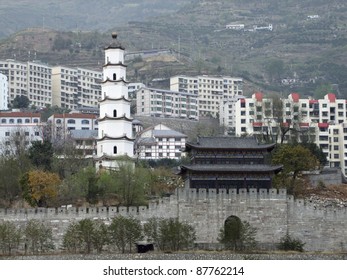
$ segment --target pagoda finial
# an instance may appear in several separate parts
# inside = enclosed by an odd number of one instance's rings
[[[117,39],[118,34],[116,32],[112,32],[112,34],[111,34],[113,39]]]

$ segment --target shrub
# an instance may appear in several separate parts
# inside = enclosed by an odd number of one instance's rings
[[[290,251],[294,251],[303,252],[305,243],[304,244],[301,240],[293,238],[288,233],[283,237],[281,238],[278,247],[279,250]]]

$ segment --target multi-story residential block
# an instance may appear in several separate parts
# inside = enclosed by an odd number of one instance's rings
[[[321,148],[327,159],[330,167],[340,167],[346,176],[346,164],[345,155],[347,136],[347,103],[345,99],[337,99],[335,94],[330,93],[324,96],[324,98],[316,100],[311,98],[301,99],[299,93],[292,93],[286,98],[280,100],[279,104],[274,104],[274,100],[270,98],[264,98],[263,93],[254,93],[251,98],[244,98],[240,97],[224,103],[221,112],[220,124],[226,126],[226,134],[230,134],[238,136],[245,135],[252,135],[264,137],[275,142],[286,143],[291,141],[302,142],[312,142]]]
[[[51,68],[47,65],[40,62],[32,61],[34,62],[20,62],[13,60],[9,59],[4,61],[0,61],[0,72],[7,76],[8,80],[9,94],[9,100],[10,104],[14,99],[17,96],[23,95],[28,97],[30,104],[39,107],[44,107],[48,105],[52,105],[52,98],[51,75]]]
[[[20,148],[24,150],[30,147],[31,143],[35,141],[42,141],[43,139],[44,124],[41,121],[41,115],[36,113],[20,112],[13,111],[11,112],[0,112],[0,153],[2,154],[9,155],[16,154]]]
[[[139,89],[136,94],[137,110],[136,112],[138,116],[150,116],[163,117],[184,118],[198,120],[198,102],[197,100],[198,98],[196,94],[158,89],[144,87]]]
[[[133,100],[134,99],[136,98],[136,92],[141,88],[147,87],[144,85],[146,84],[140,83],[129,83],[128,85],[128,89],[129,99]]]
[[[51,128],[52,139],[64,139],[69,136],[72,130],[98,130],[98,124],[97,115],[90,114],[74,113],[68,113],[64,114],[54,114],[48,118],[47,125]]]
[[[242,95],[242,85],[243,81],[242,78],[209,76],[202,75],[202,76],[191,77],[185,76],[177,76],[171,77],[170,82],[170,90],[175,91],[184,92],[194,94],[198,96],[198,104],[199,116],[204,116],[219,117],[219,105],[228,100],[232,99],[236,95]]]
[[[160,124],[155,126],[148,128],[140,132],[135,142],[135,154],[139,159],[156,160],[166,158],[175,159],[179,159],[185,154],[182,151],[185,147],[187,136],[179,132],[173,130],[166,126]]]
[[[7,78],[4,74],[0,73],[0,111],[3,110],[8,110],[8,82]]]
[[[101,89],[102,71],[96,71],[80,68],[73,68],[61,66],[52,67],[52,80],[53,102],[53,106],[55,105],[59,107],[74,109],[81,107],[98,107],[98,101],[101,97]]]

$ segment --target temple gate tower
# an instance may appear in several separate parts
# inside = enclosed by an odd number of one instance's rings
[[[112,33],[112,42],[109,46],[105,48],[105,62],[103,66],[102,96],[99,103],[100,107],[98,138],[97,143],[97,168],[113,169],[117,169],[120,161],[127,157],[133,158],[134,152],[134,141],[132,125],[132,119],[130,115],[130,101],[128,98],[128,83],[126,80],[126,66],[124,63],[124,47],[117,41],[117,34]]]

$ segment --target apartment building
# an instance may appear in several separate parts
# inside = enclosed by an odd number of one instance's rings
[[[53,100],[52,105],[64,108],[73,109],[81,107],[98,107],[98,101],[101,97],[101,88],[102,72],[81,68],[73,68],[61,66],[52,67],[52,82]]]
[[[0,111],[3,110],[8,110],[8,83],[7,76],[3,75],[5,74],[0,73]]]
[[[199,116],[207,116],[217,118],[219,115],[219,105],[228,100],[232,99],[236,95],[242,95],[242,85],[243,81],[242,78],[211,76],[203,75],[201,76],[190,77],[188,76],[177,76],[171,77],[170,82],[170,90],[175,91],[189,93],[193,94],[198,96],[198,106]]]
[[[41,121],[41,115],[37,113],[23,112],[11,111],[13,112],[0,112],[0,154],[7,155],[13,155],[17,153],[19,148],[25,150],[29,148],[32,142],[37,141],[42,141],[43,139],[44,124]]]
[[[198,99],[197,95],[192,93],[158,89],[152,88],[144,87],[139,89],[136,93],[136,114],[139,116],[148,116],[163,117],[182,118],[196,120],[199,118],[198,111]]]
[[[98,130],[98,116],[93,114],[73,113],[68,113],[64,114],[54,114],[48,118],[48,122],[47,123],[50,127],[53,139],[64,139],[69,136],[72,130]]]
[[[347,103],[345,99],[337,99],[335,94],[329,93],[321,99],[306,98],[302,99],[298,93],[292,93],[286,98],[280,100],[281,105],[275,104],[273,99],[264,97],[261,92],[253,94],[251,98],[245,98],[239,97],[224,103],[220,115],[220,124],[225,126],[225,133],[238,136],[245,135],[254,135],[264,137],[271,137],[271,140],[282,143],[286,143],[292,141],[303,142],[307,141],[316,143],[322,150],[326,157],[331,167],[341,167],[346,176],[346,167],[345,153],[347,146]]]
[[[160,124],[155,126],[148,128],[140,132],[135,142],[135,153],[138,158],[143,159],[152,160],[156,160],[164,158],[176,159],[180,159],[184,154],[182,151],[185,147],[187,136],[179,132],[173,130],[166,126]]]
[[[7,60],[0,61],[0,72],[7,76],[8,80],[9,98],[8,102],[11,103],[17,95],[18,96],[23,95],[28,97],[30,104],[39,107],[44,107],[48,105],[52,105],[51,69],[52,68],[47,65],[37,61],[21,62],[10,59]]]

